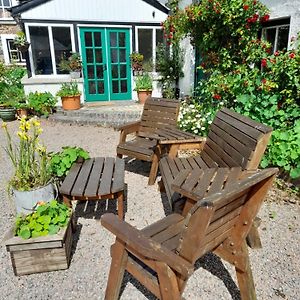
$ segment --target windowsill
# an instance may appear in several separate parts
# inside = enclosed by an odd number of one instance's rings
[[[60,76],[54,75],[50,77],[49,75],[44,75],[46,76],[32,77],[28,78],[27,76],[23,77],[22,82],[22,84],[26,84],[26,85],[43,83],[48,84],[60,84],[66,82],[70,82],[71,80],[75,80],[79,83],[81,83],[83,82],[83,78],[73,79],[69,76],[68,75],[64,76]]]

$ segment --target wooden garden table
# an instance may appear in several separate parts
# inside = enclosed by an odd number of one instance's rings
[[[89,159],[82,162],[78,162],[74,163],[58,191],[63,195],[63,202],[72,207],[71,200],[88,200],[111,199],[117,198],[118,206],[118,215],[120,219],[124,219],[124,209],[123,205],[124,199],[124,185],[125,187],[124,179],[125,169],[124,162],[121,158],[103,157],[98,157]]]

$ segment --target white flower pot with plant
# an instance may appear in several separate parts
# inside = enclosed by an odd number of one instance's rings
[[[20,121],[19,131],[17,133],[19,141],[16,145],[12,141],[12,137],[7,127],[7,123],[2,123],[2,127],[6,133],[7,141],[7,146],[5,149],[11,161],[13,168],[13,176],[9,181],[8,188],[12,193],[14,200],[17,214],[22,213],[30,213],[37,202],[42,200],[47,202],[55,198],[55,193],[54,186],[52,183],[52,175],[49,158],[45,147],[40,142],[39,137],[42,131],[39,121],[35,118],[28,120],[23,116]]]
[[[75,52],[76,53],[72,53],[71,56],[66,59],[62,59],[59,64],[59,67],[61,71],[68,71],[72,79],[80,78],[82,67],[82,62],[80,54]]]

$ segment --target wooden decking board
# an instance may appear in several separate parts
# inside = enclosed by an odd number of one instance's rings
[[[98,157],[94,159],[94,163],[93,168],[90,175],[89,181],[86,187],[85,191],[85,195],[86,197],[93,196],[97,195],[98,187],[99,189],[100,178],[101,176],[104,163],[104,158],[102,157]]]
[[[103,171],[101,178],[98,194],[105,195],[110,194],[111,192],[112,177],[113,173],[114,165],[114,158],[108,157],[105,159],[105,163]]]
[[[65,194],[67,195],[71,193],[73,186],[79,173],[82,166],[82,164],[80,163],[74,163],[68,173],[68,175],[59,189],[59,190],[61,194]]]
[[[112,193],[115,193],[124,190],[124,176],[125,164],[123,159],[116,158],[114,169],[113,178],[113,182],[111,190]]]
[[[86,159],[82,164],[82,166],[76,180],[72,190],[72,195],[76,197],[77,196],[83,196],[85,191],[86,185],[88,181],[91,171],[93,167],[94,160],[92,159]]]

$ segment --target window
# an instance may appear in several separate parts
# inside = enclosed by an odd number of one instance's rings
[[[33,75],[50,75],[65,74],[66,72],[61,71],[59,68],[59,64],[62,59],[66,59],[75,51],[73,43],[73,33],[70,26],[66,27],[62,26],[48,25],[50,26],[31,26],[31,24],[28,28],[29,36],[29,40],[31,44],[31,62],[33,73]]]
[[[150,63],[154,70],[155,63],[156,61],[156,47],[157,47],[159,43],[163,43],[163,33],[161,29],[160,28],[141,27],[137,28],[136,41],[136,51],[144,55],[144,63]]]
[[[289,40],[290,23],[290,19],[288,18],[284,18],[286,19],[276,20],[272,20],[268,22],[262,30],[262,38],[266,40],[272,44],[272,49],[273,53],[276,51],[281,51],[288,48]]]
[[[18,51],[13,41],[13,39],[8,39],[6,40],[7,44],[7,48],[9,57],[9,62],[12,63],[25,63],[25,59],[20,51]]]
[[[0,18],[9,18],[11,17],[10,12],[9,12],[5,9],[8,8],[12,6],[11,0],[0,0]]]

